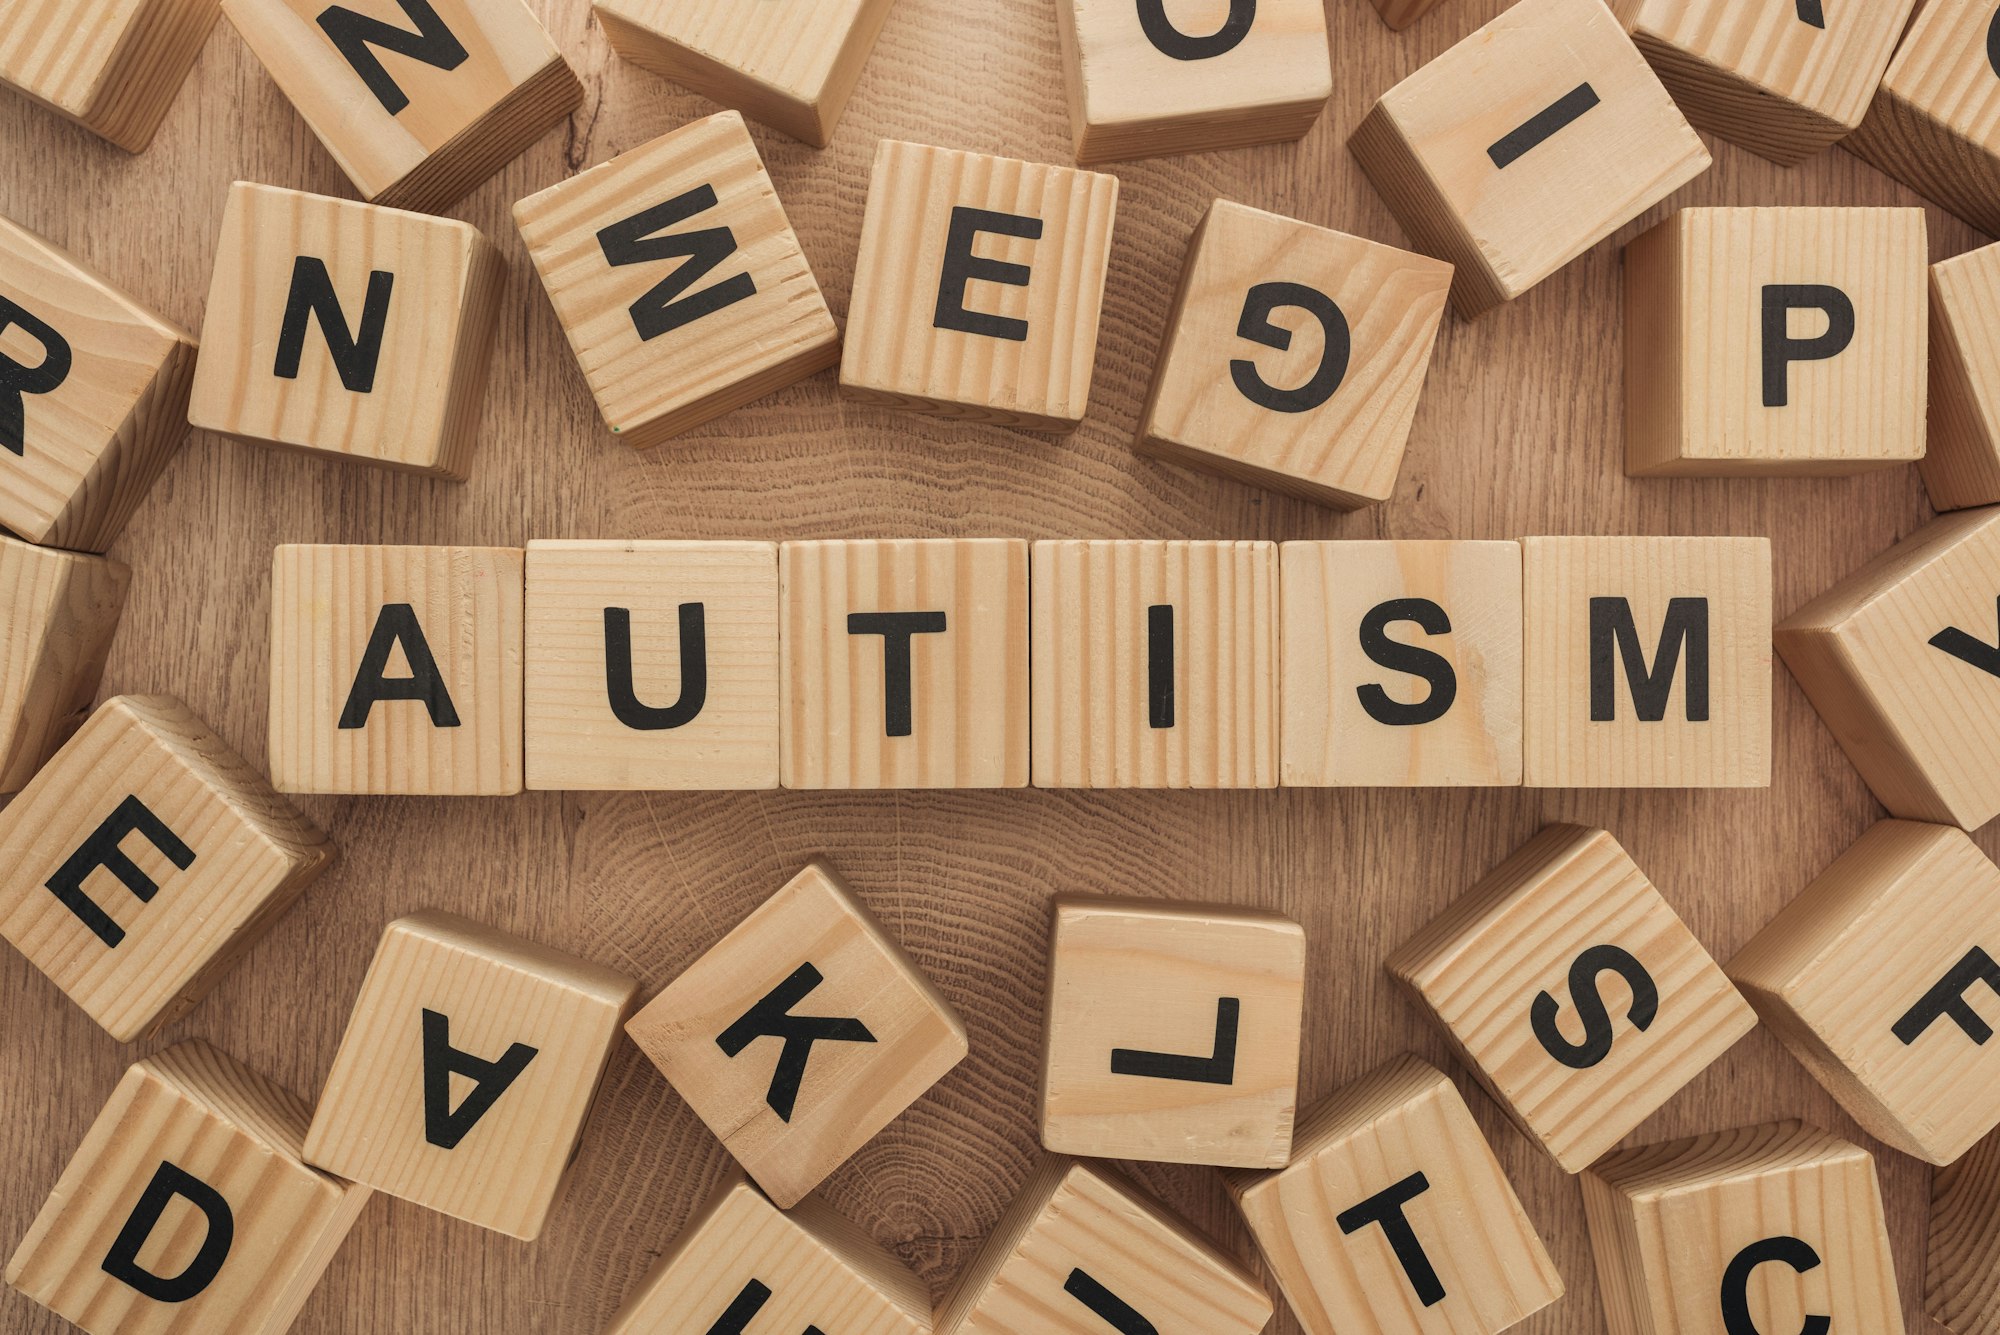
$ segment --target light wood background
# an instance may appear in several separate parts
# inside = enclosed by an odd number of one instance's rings
[[[1928,513],[1914,468],[1843,480],[1630,482],[1622,472],[1620,251],[1609,243],[1477,326],[1447,319],[1396,498],[1351,517],[1135,458],[1129,449],[1188,236],[1217,194],[1397,244],[1399,231],[1343,146],[1374,96],[1504,7],[1503,0],[1451,0],[1401,37],[1382,27],[1366,0],[1330,0],[1337,91],[1326,119],[1299,145],[1126,164],[1095,391],[1084,428],[1064,441],[841,403],[825,373],[645,455],[608,437],[507,215],[512,201],[715,108],[613,58],[583,0],[531,0],[589,87],[584,108],[454,211],[495,238],[511,264],[481,452],[465,485],[401,476],[194,435],[113,550],[136,574],[105,688],[178,693],[257,764],[265,759],[270,554],[278,542],[519,544],[532,537],[748,538],[965,535],[1221,538],[1504,538],[1537,533],[1769,534],[1781,616],[1923,522]],[[629,970],[655,990],[816,854],[828,856],[937,980],[969,1024],[973,1055],[830,1180],[826,1194],[943,1290],[1030,1172],[1048,899],[1063,890],[1210,898],[1283,910],[1307,925],[1310,953],[1302,1094],[1313,1099],[1408,1048],[1445,1062],[1445,1050],[1381,971],[1387,953],[1549,819],[1602,823],[1620,837],[1710,948],[1726,958],[1881,812],[1780,666],[1772,789],[1700,793],[1418,792],[532,795],[509,800],[318,799],[307,802],[345,858],[169,1038],[201,1034],[313,1100],[383,923],[420,906],[453,909]],[[385,1197],[371,1204],[299,1321],[302,1332],[594,1332],[691,1214],[725,1161],[715,1140],[628,1043],[615,1059],[565,1199],[540,1242],[526,1246]],[[231,30],[219,24],[153,149],[134,159],[16,99],[0,100],[0,210],[78,252],[171,318],[198,329],[228,183],[238,177],[343,195],[348,184]],[[836,315],[847,311],[869,163],[881,135],[1067,163],[1069,145],[1051,0],[900,0],[831,149],[818,153],[759,130],[760,146]],[[10,1250],[137,1048],[116,1045],[12,952],[0,951],[0,1250]],[[1643,1126],[1640,1141],[1797,1114],[1850,1137],[1861,1134],[1768,1034],[1756,1033]],[[1577,1188],[1475,1091],[1471,1098],[1570,1286],[1567,1299],[1519,1329],[1541,1335],[1603,1329]],[[1668,204],[1911,203],[1914,197],[1839,149],[1788,172],[1716,143],[1716,166]],[[1903,1294],[1918,1331],[1926,1174],[1914,1161],[1879,1150]],[[1211,1170],[1139,1167],[1138,1176],[1246,1257],[1249,1244]],[[10,1291],[0,1294],[0,1329],[51,1333],[60,1324]],[[1932,209],[1934,256],[1970,249],[1975,234]]]

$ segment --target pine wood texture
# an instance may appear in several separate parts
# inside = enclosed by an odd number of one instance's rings
[[[1400,30],[1413,24],[1438,6],[1442,0],[1372,0],[1384,24],[1394,30]]]
[[[1937,1171],[1929,1226],[1925,1283],[1926,1309],[1931,1318],[1954,1335],[1992,1335],[2000,1330],[2000,1135],[1994,1135],[1953,1166]]]
[[[1988,44],[1993,12],[1980,0],[1924,0],[1873,95],[1869,113],[1843,146],[1881,171],[1989,234],[2000,232],[2000,72],[1993,66]]]
[[[0,83],[134,154],[147,149],[192,68],[220,11],[219,0],[9,0],[0,7]]]
[[[18,792],[79,726],[94,700],[126,600],[131,573],[124,564],[103,558],[40,548],[0,534],[0,793]]]
[[[1919,463],[1929,501],[1939,511],[2000,503],[2000,378],[1995,368],[2000,365],[2000,246],[1987,246],[1936,264],[1930,270],[1928,409],[1928,449]]]

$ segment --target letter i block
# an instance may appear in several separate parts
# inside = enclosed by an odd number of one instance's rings
[[[1766,538],[1544,537],[1524,540],[1524,780],[1528,787],[1764,787],[1771,781],[1771,550]]]
[[[950,1006],[868,910],[824,865],[813,862],[658,994],[626,1027],[634,1041],[779,1207],[789,1209],[963,1059],[969,1049],[964,1027]]]
[[[740,112],[725,112],[685,126],[516,203],[514,218],[608,428],[634,448],[648,448],[837,363],[840,336]]]
[[[76,728],[93,701],[125,601],[131,573],[125,565],[99,557],[43,549],[0,535],[0,793],[18,792]]]
[[[121,148],[136,153],[148,147],[200,53],[220,9],[215,0],[22,0],[8,6],[5,34],[0,34],[0,83],[74,121]]]
[[[1052,1151],[1101,1157],[1246,1168],[1282,1167],[1292,1152],[1304,989],[1305,935],[1299,924],[1274,913],[1212,905],[1183,905],[1148,900],[1059,897],[1053,909],[1041,1093],[1041,1143]]]
[[[1872,89],[1873,102],[1859,129],[1844,141],[1844,147],[1982,231],[2000,234],[2000,51],[1993,42],[1994,8],[1985,0],[1925,0],[1883,77]],[[1884,14],[1908,5],[1887,5]]]
[[[131,1065],[88,1132],[7,1267],[7,1283],[93,1335],[147,1331],[226,1331],[233,1335],[279,1335],[288,1330],[371,1194],[367,1189],[315,1170],[301,1156],[308,1111],[303,1101],[211,1046],[191,1040]]]
[[[185,1016],[334,859],[327,838],[177,699],[152,695],[107,700],[0,816],[0,933],[118,1041],[130,1041]]]
[[[1991,1335],[2000,1329],[2000,1134],[1990,1137],[1956,1164],[1934,1173],[1926,1261],[1926,1310],[1935,1321],[1954,1335]]]
[[[1930,275],[1928,447],[1918,464],[1932,507],[1942,511],[2000,503],[2000,310],[1995,310],[1989,295],[2000,288],[2000,244],[1951,258],[1932,267]]]
[[[1277,548],[1270,542],[1077,541],[1036,542],[1031,557],[1033,628],[1033,778],[1038,787],[1270,788],[1278,782],[1279,733]]]
[[[840,377],[841,392],[853,400],[1052,433],[1072,431],[1086,415],[1119,185],[1114,176],[885,140],[875,158],[852,292]]]
[[[1523,294],[1709,167],[1709,154],[1602,0],[1523,0],[1383,95],[1350,141],[1350,149],[1420,250],[1454,262],[1452,305],[1468,319]]]
[[[1564,1284],[1461,1095],[1447,1076],[1406,1055],[1307,1110],[1289,1167],[1273,1172],[1232,1172],[1224,1181],[1307,1335],[1371,1331],[1389,1335],[1496,1335],[1563,1297]]]

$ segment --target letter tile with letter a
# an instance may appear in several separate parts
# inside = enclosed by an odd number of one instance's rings
[[[1842,145],[1859,157],[1989,235],[2000,234],[2000,25],[2000,16],[1988,0],[1925,0],[1878,85],[1870,85],[1874,101],[1861,125]],[[1908,6],[1891,4],[1881,7],[1891,12]]]
[[[124,564],[99,557],[40,548],[0,534],[0,793],[18,792],[74,731],[94,699],[125,602],[131,572]]]
[[[1936,1322],[1954,1335],[1991,1335],[2000,1330],[2000,1133],[1995,1133],[1952,1166],[1934,1172],[1926,1258],[1926,1310]]]
[[[198,57],[219,11],[217,0],[18,0],[8,6],[4,29],[0,31],[0,84],[70,119],[128,152],[141,152],[149,145]]]
[[[1391,956],[1386,966],[1441,1028],[1490,1093],[1567,1172],[1577,1173],[1607,1152],[1756,1025],[1756,1015],[1721,969],[1621,846],[1606,831],[1554,824],[1541,832]]]
[[[389,923],[364,981],[304,1143],[308,1162],[403,1199],[521,1240],[537,1238],[555,1201],[637,987],[635,980],[601,966],[452,914],[427,910]]]
[[[1150,900],[1063,896],[1053,904],[1041,1093],[1041,1143],[1051,1151],[1100,1157],[1252,1168],[1282,1167],[1293,1150],[1307,941],[1300,925],[1275,913],[1217,905],[1192,905]]]
[[[1939,512],[2000,503],[2000,312],[1989,295],[2000,288],[2000,245],[1989,245],[1938,263],[1930,270],[1929,385],[1928,448],[1918,464],[1931,505]]]
[[[370,1195],[369,1190],[314,1169],[301,1156],[309,1110],[301,1099],[206,1043],[190,1040],[130,1066],[93,1124],[6,1268],[7,1283],[93,1335],[174,1331],[275,1335],[288,1331]]]
[[[823,863],[810,864],[653,998],[626,1026],[634,1041],[779,1207],[789,1209],[963,1059],[969,1049],[964,1026],[948,1003],[862,902]]]
[[[1350,149],[1420,251],[1454,262],[1452,306],[1467,319],[1520,296],[1708,168],[1710,155],[1602,0],[1523,0],[1383,95],[1350,141]]]

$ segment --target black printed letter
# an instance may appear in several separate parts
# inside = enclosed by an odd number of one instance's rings
[[[1850,345],[1856,330],[1855,312],[1851,300],[1837,287],[1814,284],[1793,285],[1773,284],[1762,289],[1762,343],[1763,405],[1769,409],[1789,405],[1789,365],[1794,362],[1825,360],[1838,355]],[[1822,334],[1810,339],[1793,339],[1788,332],[1790,311],[1813,308],[1825,313],[1828,327]]]
[[[345,389],[355,393],[371,393],[377,372],[394,279],[393,272],[371,271],[359,335],[351,333],[324,261],[314,257],[297,256],[272,373],[280,378],[298,379],[308,322],[316,314],[330,355]]]
[[[1721,1307],[1726,1335],[1762,1335],[1749,1312],[1748,1286],[1752,1271],[1766,1262],[1784,1263],[1800,1274],[1808,1272],[1821,1265],[1821,1258],[1810,1245],[1796,1238],[1781,1236],[1758,1241],[1740,1251],[1728,1265],[1721,1284]],[[1820,1314],[1806,1317],[1799,1335],[1827,1335],[1831,1328],[1831,1319]]]
[[[768,1286],[753,1278],[749,1280],[724,1312],[708,1329],[705,1335],[746,1335],[748,1323],[762,1310],[772,1295]],[[824,1335],[816,1325],[808,1325],[802,1335]]]
[[[1110,1068],[1113,1074],[1221,1085],[1232,1085],[1240,1016],[1240,998],[1225,997],[1218,1000],[1212,1056],[1200,1057],[1118,1048],[1111,1051]]]
[[[1157,1328],[1146,1318],[1082,1269],[1073,1267],[1064,1286],[1065,1291],[1123,1335],[1157,1335]]]
[[[227,1202],[213,1187],[170,1162],[162,1161],[102,1260],[102,1271],[156,1302],[181,1303],[200,1295],[216,1278],[233,1244],[233,1214]],[[174,1196],[184,1198],[205,1216],[206,1231],[199,1249],[177,1276],[162,1276],[139,1266],[137,1258]]]
[[[337,726],[343,730],[364,728],[376,701],[414,700],[423,702],[435,727],[452,728],[460,726],[459,717],[411,604],[387,604],[381,609]],[[400,643],[412,675],[406,678],[385,678],[390,653]]]
[[[1687,658],[1686,717],[1689,722],[1706,722],[1709,718],[1709,599],[1677,597],[1670,600],[1652,667],[1648,671],[1629,600],[1622,597],[1593,597],[1590,601],[1589,637],[1592,722],[1608,722],[1617,719],[1615,647],[1630,685],[1636,717],[1645,722],[1662,722],[1684,648]]]
[[[92,872],[101,867],[124,884],[140,902],[151,902],[160,887],[121,849],[121,841],[127,834],[142,834],[178,869],[187,870],[197,855],[135,795],[128,795],[47,880],[46,887],[109,947],[118,947],[126,932],[84,892],[85,881]]]
[[[1305,311],[1321,323],[1325,343],[1319,366],[1305,383],[1294,389],[1279,389],[1267,384],[1252,361],[1234,358],[1229,367],[1237,390],[1254,403],[1269,410],[1287,413],[1307,412],[1326,403],[1344,381],[1351,355],[1351,331],[1343,311],[1332,299],[1315,289],[1291,282],[1268,282],[1250,288],[1236,330],[1238,337],[1282,352],[1291,348],[1292,332],[1273,323],[1269,317],[1279,307],[1295,307]]]
[[[1988,674],[2000,677],[2000,645],[1991,645],[1954,626],[1939,632],[1929,641],[1930,645]]]
[[[1171,605],[1153,605],[1148,607],[1148,706],[1149,728],[1157,730],[1170,729],[1176,726],[1176,690],[1175,612]]]
[[[1567,93],[1489,147],[1488,154],[1496,168],[1505,169],[1598,105],[1601,98],[1587,81]]]
[[[409,100],[370,47],[391,51],[448,72],[468,60],[468,52],[426,0],[396,0],[417,30],[412,32],[336,5],[319,14],[317,23],[385,109],[393,116],[407,107]]]
[[[1457,688],[1455,669],[1449,660],[1432,651],[1393,640],[1385,633],[1388,625],[1408,620],[1430,635],[1451,634],[1452,626],[1444,608],[1426,598],[1395,599],[1375,606],[1364,617],[1359,630],[1360,646],[1369,659],[1386,668],[1421,678],[1431,685],[1425,700],[1408,705],[1395,700],[1378,684],[1370,683],[1356,687],[1363,710],[1376,722],[1389,726],[1415,726],[1437,721],[1454,706]]]
[[[750,297],[757,291],[749,273],[738,273],[688,297],[682,295],[736,252],[738,243],[726,225],[664,236],[656,234],[719,205],[713,186],[706,184],[599,230],[596,237],[607,262],[614,267],[685,257],[685,261],[630,305],[629,312],[642,341],[655,338]]]
[[[1338,1215],[1336,1221],[1344,1234],[1351,1235],[1372,1224],[1379,1224],[1414,1290],[1425,1307],[1436,1306],[1448,1295],[1403,1210],[1406,1204],[1430,1189],[1426,1176],[1420,1171]]]
[[[1193,37],[1179,31],[1166,14],[1164,0],[1136,0],[1139,20],[1145,36],[1158,50],[1176,60],[1193,61],[1224,55],[1240,44],[1251,30],[1256,14],[1256,0],[1230,0],[1229,12],[1221,29],[1208,36]]]
[[[515,1080],[538,1053],[538,1048],[515,1041],[498,1060],[486,1061],[450,1046],[448,1017],[425,1007],[422,1012],[422,1050],[424,1081],[425,1136],[429,1143],[447,1151],[456,1147]],[[476,1083],[455,1111],[451,1107],[451,1075],[464,1075]]]
[[[912,639],[914,635],[944,633],[947,628],[947,613],[937,612],[853,613],[848,616],[848,634],[853,635],[881,635],[884,639],[884,687],[885,735],[891,737],[912,736]]]
[[[1580,1044],[1567,1041],[1557,1023],[1560,1007],[1554,995],[1544,990],[1534,1000],[1530,1011],[1533,1033],[1546,1051],[1559,1063],[1573,1070],[1588,1070],[1604,1061],[1613,1047],[1614,1028],[1596,979],[1605,972],[1619,973],[1631,990],[1633,998],[1628,1018],[1637,1030],[1648,1031],[1658,1014],[1659,994],[1655,980],[1640,962],[1628,952],[1614,945],[1597,945],[1586,950],[1573,961],[1568,978],[1569,991],[1583,1023],[1586,1038]]]
[[[52,327],[6,297],[0,295],[0,334],[10,327],[18,327],[43,348],[39,364],[29,367],[0,353],[0,446],[19,456],[25,456],[25,407],[22,396],[49,394],[66,380],[72,365],[72,350],[66,340]]]
[[[1824,30],[1826,26],[1823,10],[1823,0],[1796,0],[1796,13],[1801,22],[1818,29]]]
[[[718,1048],[733,1059],[759,1037],[778,1037],[784,1042],[767,1093],[766,1103],[784,1122],[790,1122],[813,1044],[819,1041],[875,1043],[874,1034],[856,1017],[793,1016],[788,1012],[823,982],[823,975],[809,962],[802,965],[717,1037]]]
[[[607,692],[611,711],[624,726],[645,732],[680,728],[699,716],[706,702],[707,680],[704,603],[679,604],[678,612],[681,689],[676,704],[664,708],[648,706],[638,700],[634,689],[630,616],[629,609],[608,607],[603,610]]]
[[[1042,219],[966,207],[955,207],[951,214],[934,319],[934,327],[1019,342],[1026,341],[1029,330],[1025,320],[968,311],[964,305],[968,282],[976,279],[1025,288],[1032,278],[1029,266],[975,256],[971,251],[978,234],[987,233],[1037,240],[1044,234]]]
[[[1913,1045],[1937,1020],[1949,1018],[1977,1045],[1982,1046],[1993,1038],[1993,1029],[1971,1006],[1965,995],[1974,984],[1984,982],[2000,997],[2000,965],[1983,948],[1975,946],[1948,974],[1928,991],[1893,1027],[1892,1033],[1905,1045]]]

